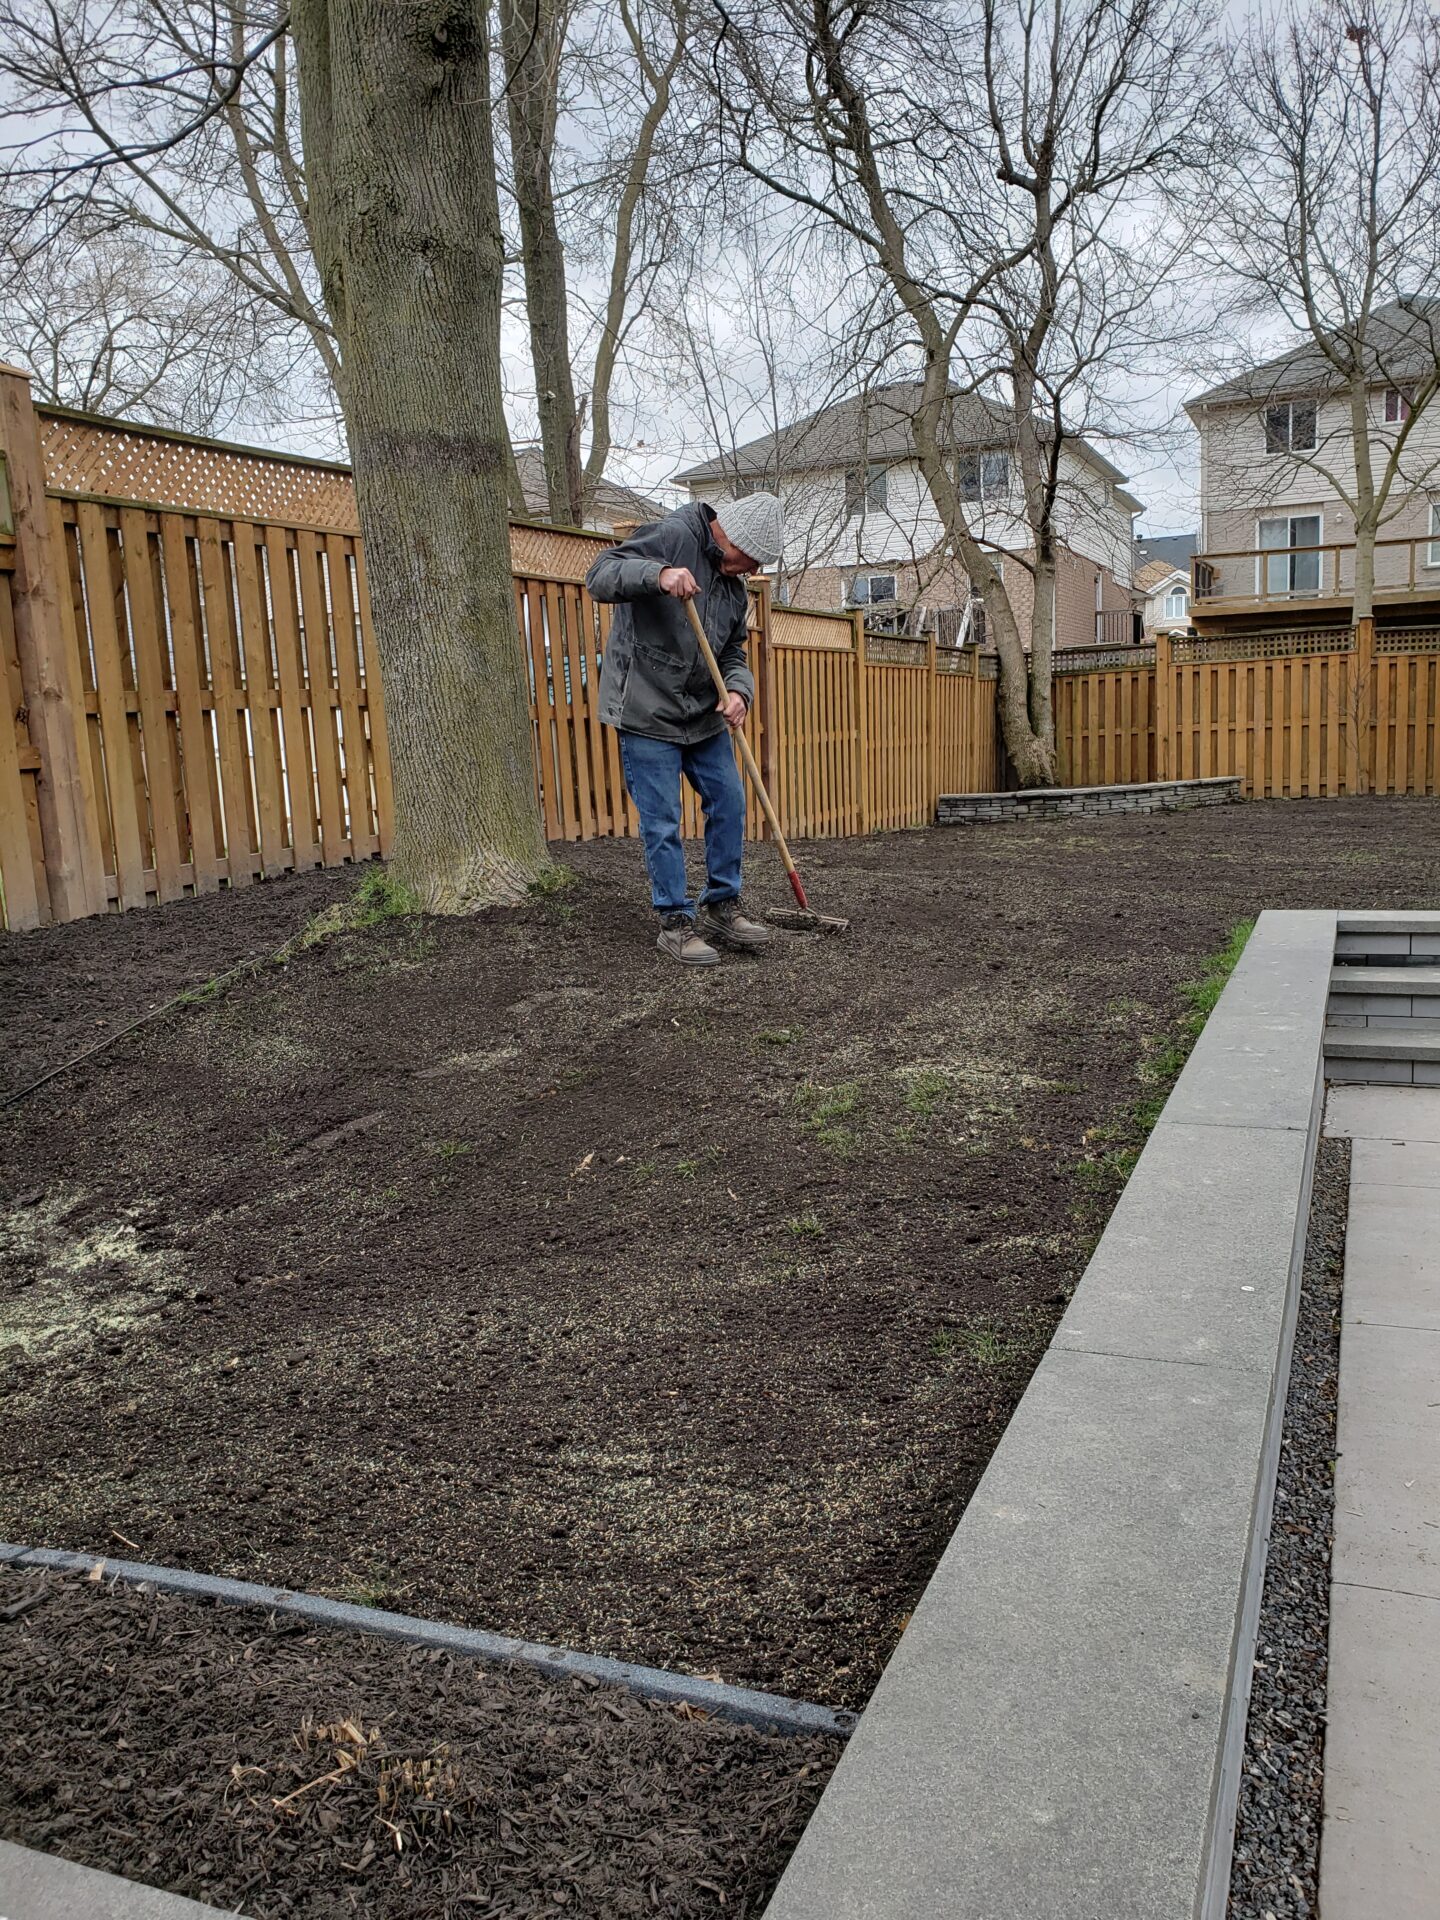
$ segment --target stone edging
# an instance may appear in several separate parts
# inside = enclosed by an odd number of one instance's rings
[[[143,1563],[0,1542],[0,1565],[86,1573],[101,1569],[103,1577],[196,1599],[257,1608],[305,1620],[314,1625],[363,1633],[428,1647],[493,1664],[516,1662],[559,1677],[581,1677],[662,1702],[685,1702],[721,1718],[778,1733],[848,1736],[858,1718],[851,1712],[663,1670],[289,1590]]]
[[[1171,811],[1240,801],[1240,775],[1134,784],[940,796],[937,806],[937,825],[980,825],[1035,818]]]
[[[1323,1101],[1322,1039],[1336,925],[1334,912],[1265,913],[1152,1134],[1059,1328],[912,1618],[767,1910],[767,1920],[904,1920],[946,1914],[1021,1920],[1221,1920],[1226,1910],[1240,1765],[1316,1143]]]

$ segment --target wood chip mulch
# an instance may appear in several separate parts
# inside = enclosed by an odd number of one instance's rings
[[[497,1670],[356,1635],[322,1632],[266,1615],[56,1574],[0,1572],[0,1716],[8,1759],[0,1771],[0,1836],[264,1920],[362,1915],[368,1920],[450,1920],[450,1916],[748,1916],[760,1912],[840,1752],[836,1740],[771,1736],[576,1680],[560,1683],[520,1668]]]

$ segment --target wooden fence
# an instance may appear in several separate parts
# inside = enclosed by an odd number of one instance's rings
[[[0,726],[0,877],[6,924],[17,929],[152,902],[285,871],[384,853],[391,830],[391,791],[382,701],[353,495],[346,471],[32,406],[23,374],[0,369],[0,449],[8,463],[14,526],[0,524],[0,666],[14,726]],[[764,588],[751,595],[751,653],[758,689],[746,731],[774,789],[787,830],[803,837],[928,823],[941,789],[996,782],[995,685],[977,656],[938,655],[932,643],[867,637],[857,617],[773,608]],[[516,611],[530,677],[537,795],[549,836],[564,840],[636,833],[638,823],[621,776],[616,735],[598,723],[598,677],[610,616],[580,584],[605,535],[517,524],[511,529]],[[685,793],[684,831],[702,831],[696,797]]]
[[[0,891],[7,926],[30,927],[386,851],[393,817],[383,707],[353,495],[346,471],[32,407],[23,374],[0,370],[0,525],[0,688],[15,724],[0,723]],[[1058,657],[1055,699],[1061,778],[1068,785],[1238,773],[1250,797],[1439,792],[1440,633],[1384,631],[1361,631],[1073,649]],[[993,658],[865,632],[859,616],[774,607],[763,588],[750,599],[757,697],[746,727],[789,833],[825,837],[928,824],[940,795],[1002,786]],[[531,684],[537,796],[550,837],[572,840],[637,832],[613,733],[598,723],[598,671],[610,616],[580,584],[605,535],[518,524],[511,530],[516,611]],[[685,832],[701,831],[697,805],[686,793]]]

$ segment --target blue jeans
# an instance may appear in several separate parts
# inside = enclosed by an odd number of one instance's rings
[[[685,912],[694,915],[696,903],[687,893],[686,863],[680,834],[682,775],[699,796],[703,807],[707,884],[701,900],[707,903],[736,898],[740,894],[746,796],[727,729],[706,740],[683,746],[623,730],[619,735],[626,785],[640,815],[642,837],[654,908],[662,914]]]

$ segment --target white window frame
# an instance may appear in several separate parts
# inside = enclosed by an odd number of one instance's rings
[[[1292,582],[1283,590],[1265,591],[1264,572],[1272,555],[1278,559],[1297,544],[1293,537],[1294,521],[1313,518],[1318,524],[1318,537],[1313,544],[1318,550],[1324,547],[1324,514],[1323,507],[1301,513],[1282,508],[1256,517],[1256,596],[1274,600],[1320,596],[1324,591],[1324,551],[1317,551],[1313,556],[1318,571],[1315,588],[1298,588],[1292,583],[1296,554],[1288,552]],[[1266,521],[1284,520],[1291,537],[1284,545],[1274,549],[1264,548],[1261,530]]]
[[[1384,392],[1383,407],[1383,422],[1388,425],[1402,425],[1411,417],[1413,404],[1410,396],[1403,388],[1387,387]],[[1392,412],[1392,401],[1395,407]]]
[[[884,512],[888,510],[888,465],[880,462],[868,462],[845,469],[843,478],[845,518],[847,522],[858,514],[862,518],[870,512]]]
[[[1166,590],[1162,607],[1162,615],[1166,620],[1181,619],[1188,619],[1190,611],[1190,598],[1189,589],[1182,583],[1177,583]],[[1181,603],[1178,607],[1172,607],[1171,602],[1178,599]]]
[[[1319,402],[1303,399],[1298,402],[1293,400],[1279,401],[1266,405],[1261,411],[1262,443],[1266,456],[1275,458],[1317,451],[1319,442]],[[1297,405],[1311,410],[1314,420],[1314,437],[1306,446],[1296,446],[1294,438],[1294,414]],[[1283,411],[1285,415],[1284,446],[1272,448],[1269,444],[1269,416]]]
[[[1430,536],[1427,548],[1426,566],[1432,568],[1440,567],[1440,499],[1435,499],[1430,502]]]
[[[846,608],[859,609],[898,600],[898,577],[893,570],[886,572],[855,573],[846,584]],[[876,597],[873,591],[874,583],[878,580],[889,581],[889,593]],[[863,580],[866,592],[862,598],[856,590]]]
[[[969,502],[981,502],[1008,497],[1010,490],[1010,454],[1008,448],[965,449],[957,459],[956,486],[962,500]],[[967,492],[960,476],[960,461],[973,459],[976,466],[975,492]],[[1003,476],[997,483],[994,478],[994,464],[997,460],[1004,463]],[[991,477],[987,479],[986,462],[991,463]]]

